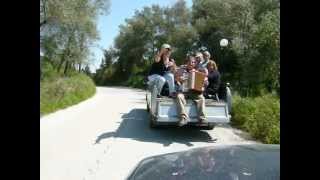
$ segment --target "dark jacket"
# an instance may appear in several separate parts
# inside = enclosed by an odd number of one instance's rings
[[[207,93],[212,95],[219,92],[218,91],[218,90],[220,86],[221,81],[220,78],[220,74],[219,72],[215,70],[216,71],[209,72],[208,77],[209,84],[207,88],[206,89]]]

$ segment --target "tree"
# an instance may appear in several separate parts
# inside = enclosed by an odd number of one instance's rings
[[[114,82],[112,78],[113,72],[114,74],[114,69],[113,64],[116,60],[118,56],[117,57],[117,52],[113,47],[109,47],[111,48],[104,50],[104,56],[101,62],[100,66],[96,71],[96,73],[94,77],[95,82],[99,85],[104,85],[108,83],[106,82]]]
[[[136,11],[134,16],[130,19],[126,19],[126,24],[120,26],[120,32],[115,41],[115,47],[119,53],[117,62],[115,64],[116,71],[114,76],[120,81],[125,81],[134,75],[146,76],[147,74],[156,52],[163,43],[170,43],[174,48],[172,56],[179,63],[183,62],[190,47],[197,38],[197,33],[190,23],[191,17],[191,11],[186,6],[185,1],[181,0],[171,7],[164,7],[162,8],[157,5],[153,5],[150,7],[144,7],[142,11]]]
[[[96,26],[97,15],[108,10],[110,4],[110,0],[79,0],[75,1],[71,0],[40,0],[40,25],[41,45],[43,48],[46,56],[48,56],[51,62],[59,73],[63,69],[63,74],[67,74],[70,69],[75,69],[78,67],[80,72],[82,64],[88,64],[89,48],[99,38]]]
[[[212,55],[212,57],[217,63],[219,70],[222,74],[222,78],[223,82],[230,82],[234,87],[238,88],[238,85],[241,80],[239,74],[242,68],[241,65],[241,57],[247,48],[247,40],[250,33],[250,27],[252,24],[253,15],[252,14],[253,9],[249,0],[198,0],[193,2],[192,19],[192,23],[199,35],[199,39],[197,43],[197,47],[206,47]],[[227,38],[230,42],[229,47],[225,48],[220,47],[219,43],[222,38]]]
[[[92,75],[92,74],[89,66],[87,64],[84,70],[84,73],[88,75],[90,78]]]
[[[98,79],[102,82],[128,82],[137,85],[136,80],[142,83],[142,79],[146,77],[155,54],[163,43],[168,43],[172,45],[173,49],[172,57],[175,59],[178,65],[182,63],[188,53],[193,52],[201,47],[205,47],[211,52],[213,59],[217,62],[220,73],[221,72],[223,82],[231,82],[233,89],[237,91],[242,95],[258,96],[262,90],[272,91],[280,89],[279,79],[280,75],[280,52],[279,39],[280,35],[279,18],[279,0],[194,0],[192,9],[187,9],[185,1],[180,0],[170,7],[161,7],[157,5],[153,5],[150,7],[145,7],[140,11],[136,11],[133,17],[126,19],[125,24],[120,25],[120,32],[115,41],[114,48],[116,52],[113,58],[112,64],[108,64],[109,50],[105,52],[105,58],[97,72]],[[225,48],[220,48],[219,41],[223,38],[227,38],[231,44]]]
[[[278,86],[279,69],[279,65],[280,59],[278,55],[279,50],[279,46],[277,45],[279,33],[277,26],[279,26],[279,16],[276,15],[274,10],[279,9],[279,1],[271,0],[256,0],[194,0],[192,13],[193,15],[192,23],[195,27],[199,35],[199,45],[208,47],[209,51],[213,53],[213,57],[216,61],[222,74],[222,78],[226,81],[232,82],[234,88],[243,94],[250,95],[259,95],[261,89],[267,88],[270,91]],[[226,38],[230,40],[230,47],[226,48],[219,47],[219,42],[221,38]],[[277,74],[272,76],[270,73]]]
[[[280,81],[279,83],[280,75],[280,40],[279,13],[280,15],[279,8],[275,10],[266,12],[261,16],[261,20],[257,27],[257,28],[252,37],[252,42],[255,42],[251,45],[252,51],[249,57],[249,61],[247,63],[246,76],[245,76],[248,80],[248,84],[252,87],[255,92],[255,94],[259,94],[259,89],[263,88],[269,91],[275,90],[279,92],[280,86]],[[256,83],[262,85],[262,87],[256,86],[255,87]]]

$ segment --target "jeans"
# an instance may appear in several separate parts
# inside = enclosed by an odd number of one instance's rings
[[[174,75],[171,73],[165,73],[164,76],[160,76],[162,75],[155,74],[148,76],[149,83],[152,85],[156,84],[157,89],[158,91],[159,96],[161,92],[164,85],[167,80],[169,88],[169,92],[171,95],[174,91],[175,92]]]

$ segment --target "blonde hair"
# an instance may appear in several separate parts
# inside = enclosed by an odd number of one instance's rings
[[[215,70],[218,70],[218,68],[216,64],[213,60],[209,60],[207,66],[208,70],[209,68],[210,67]]]

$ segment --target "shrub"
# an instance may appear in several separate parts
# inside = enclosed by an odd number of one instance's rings
[[[135,76],[131,76],[127,82],[126,85],[131,86],[129,87],[140,88],[144,88],[144,79],[145,77],[141,75],[133,75]]]
[[[50,81],[57,78],[59,76],[58,74],[51,63],[47,61],[42,61],[41,64],[41,80],[43,81],[45,80]]]
[[[270,94],[266,94],[260,97],[252,98],[242,98],[239,96],[235,96],[234,99],[232,117],[232,124],[244,130],[249,132],[253,137],[258,139],[265,143],[272,144],[280,144],[280,103],[279,98],[275,95]]]
[[[92,79],[87,76],[83,74],[75,74],[68,77],[57,77],[53,80],[44,80],[40,82],[40,114],[42,115],[53,112],[59,109],[62,109],[67,107],[78,103],[90,97],[95,94],[96,89]]]

